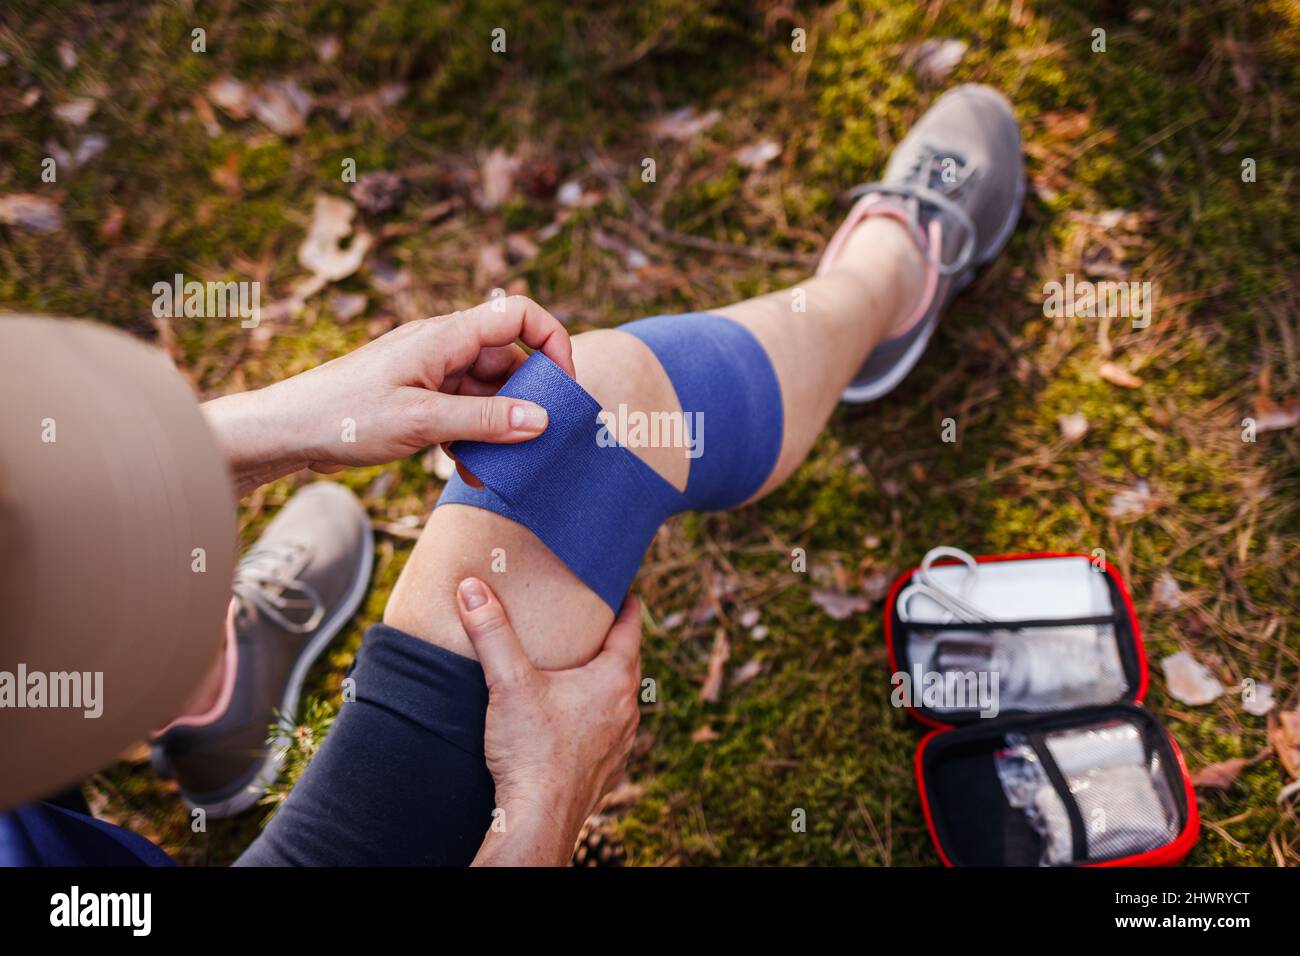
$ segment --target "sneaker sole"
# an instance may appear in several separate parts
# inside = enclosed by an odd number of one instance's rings
[[[373,534],[367,517],[366,541],[368,546],[362,549],[362,556],[354,581],[344,599],[326,619],[297,659],[289,677],[278,712],[286,718],[281,725],[288,732],[293,726],[287,722],[296,712],[305,679],[311,667],[359,608],[369,585],[374,560]],[[209,818],[220,819],[236,815],[253,807],[262,799],[278,777],[284,761],[284,746],[291,741],[287,732],[270,744],[268,757],[250,773],[232,796],[213,800],[191,795],[181,789],[181,794],[190,809],[202,809]]]

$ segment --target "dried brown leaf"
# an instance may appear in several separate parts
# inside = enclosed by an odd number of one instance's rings
[[[1102,363],[1098,369],[1098,373],[1102,379],[1120,387],[1131,389],[1136,389],[1142,387],[1143,381],[1125,368],[1116,363],[1107,361]]]
[[[206,94],[209,100],[236,121],[246,119],[251,114],[250,105],[251,91],[247,85],[231,76],[225,75],[216,80],[207,87]]]
[[[356,212],[355,207],[349,200],[327,195],[317,196],[308,233],[298,250],[298,262],[324,282],[337,282],[355,273],[362,263],[372,244],[372,236],[360,230],[346,248],[341,244],[352,232],[352,223]]]
[[[1227,789],[1235,780],[1247,763],[1244,758],[1234,758],[1202,767],[1193,774],[1192,779],[1194,786],[1221,789]]]
[[[362,314],[367,306],[369,299],[362,293],[333,292],[328,297],[329,307],[339,321],[346,322]]]
[[[1289,429],[1300,423],[1300,399],[1293,398],[1285,400],[1280,403],[1276,402],[1262,390],[1254,399],[1254,415],[1257,433]]]
[[[191,98],[191,103],[199,120],[209,138],[215,138],[221,134],[222,129],[211,104],[208,99],[198,93]]]
[[[61,39],[56,46],[56,51],[61,65],[65,71],[71,71],[76,67],[79,58],[75,48],[67,39]]]
[[[708,663],[708,673],[699,695],[701,700],[710,703],[717,703],[720,699],[725,665],[730,656],[730,644],[725,630],[720,628],[716,631]]]
[[[238,195],[241,190],[241,182],[239,173],[240,159],[239,151],[231,149],[223,163],[212,170],[211,177],[212,181],[226,193],[232,195]]]
[[[1175,610],[1181,607],[1183,603],[1182,590],[1171,574],[1166,570],[1161,573],[1156,582],[1153,592],[1153,597],[1157,606],[1169,610]]]
[[[318,40],[316,44],[316,50],[317,56],[321,63],[328,64],[334,62],[341,51],[341,43],[336,35],[328,35]]]
[[[1283,711],[1278,714],[1275,720],[1270,721],[1269,734],[1270,741],[1281,765],[1293,779],[1300,779],[1300,711]]]
[[[968,48],[968,44],[964,41],[952,38],[926,40],[913,50],[908,58],[914,71],[919,79],[928,84],[937,85],[943,82],[961,62]]]
[[[1224,691],[1223,686],[1210,670],[1186,651],[1180,651],[1163,659],[1161,665],[1165,675],[1168,693],[1176,700],[1186,705],[1197,706],[1207,704],[1218,698]]]
[[[1113,519],[1120,520],[1145,514],[1153,508],[1153,498],[1148,481],[1140,479],[1133,484],[1130,488],[1121,490],[1113,495],[1107,506],[1107,515]]]
[[[721,112],[715,109],[700,115],[693,106],[688,106],[658,118],[647,125],[650,131],[656,137],[678,141],[686,141],[692,139],[712,126],[721,119]]]
[[[742,166],[749,169],[760,170],[764,168],[781,154],[782,149],[779,143],[770,139],[764,139],[743,148],[736,153],[736,160]]]
[[[486,211],[494,210],[510,199],[514,191],[515,177],[520,167],[520,160],[499,147],[489,152],[481,159],[479,172],[480,180],[480,207]]]
[[[1087,112],[1062,110],[1048,112],[1041,115],[1040,120],[1047,135],[1053,138],[1071,141],[1078,140],[1086,134],[1091,126],[1091,116]]]
[[[720,735],[708,724],[700,726],[697,730],[693,732],[690,739],[694,743],[707,743],[719,739]]]
[[[1086,435],[1089,425],[1087,418],[1084,414],[1078,412],[1069,414],[1058,415],[1058,426],[1063,440],[1069,444],[1074,444],[1081,440]]]
[[[97,231],[100,239],[106,243],[111,244],[116,243],[121,238],[126,218],[125,209],[117,205],[109,207],[107,214],[100,224]]]
[[[314,104],[313,97],[292,80],[276,80],[263,84],[252,99],[252,111],[259,120],[280,136],[295,136],[302,132]]]
[[[74,98],[53,108],[54,115],[63,122],[75,127],[80,127],[89,119],[97,107],[96,101],[88,97]]]
[[[832,618],[836,620],[844,620],[855,614],[864,612],[869,609],[869,603],[864,596],[852,594],[837,590],[827,589],[813,590],[811,597],[812,601],[820,607]]]
[[[602,813],[620,809],[627,809],[639,801],[644,794],[644,787],[625,778],[600,801],[598,811]]]
[[[509,266],[507,262],[503,245],[499,243],[486,243],[480,247],[475,268],[474,279],[476,288],[487,288],[496,286],[499,282],[509,271]]]
[[[748,682],[759,676],[763,670],[762,662],[757,659],[751,659],[733,672],[732,679],[733,685],[740,685]]]
[[[63,220],[58,204],[48,197],[25,193],[16,193],[0,197],[0,222],[32,232],[49,234],[61,228]]]

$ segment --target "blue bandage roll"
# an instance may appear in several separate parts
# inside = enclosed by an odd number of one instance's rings
[[[675,389],[684,419],[692,459],[686,490],[680,493],[631,451],[616,444],[598,416],[602,407],[580,385],[540,352],[530,357],[505,384],[500,394],[532,401],[548,410],[548,429],[538,438],[514,446],[464,441],[455,443],[455,454],[486,487],[475,490],[453,475],[437,504],[466,504],[492,511],[527,527],[615,611],[621,605],[656,529],[667,517],[686,510],[724,510],[751,498],[771,473],[781,448],[783,421],[780,387],[768,356],[749,330],[730,320],[704,312],[642,319],[619,329],[640,338],[659,359]]]

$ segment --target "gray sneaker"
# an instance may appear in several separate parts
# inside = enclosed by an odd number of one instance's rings
[[[842,252],[851,231],[867,216],[885,215],[906,225],[928,262],[926,290],[921,304],[903,333],[878,345],[842,396],[844,402],[861,403],[878,399],[898,385],[920,358],[946,305],[972,280],[977,269],[996,257],[1008,240],[1019,218],[1026,187],[1018,123],[1007,100],[991,87],[973,84],[956,87],[939,98],[894,150],[881,182],[856,187],[850,195],[859,199],[825,251],[817,274],[828,272]]]
[[[291,732],[307,670],[357,610],[368,585],[373,559],[373,541],[368,516],[356,497],[341,485],[323,480],[303,487],[288,501],[237,567],[233,589],[234,656],[222,695],[225,706],[214,718],[178,720],[152,741],[153,766],[161,775],[177,777],[185,801],[216,819],[231,816],[254,806],[277,777],[287,736],[269,743],[273,721]]]

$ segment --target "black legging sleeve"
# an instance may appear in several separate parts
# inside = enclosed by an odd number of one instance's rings
[[[482,752],[488,692],[479,663],[389,627],[377,624],[368,631],[353,672],[355,699],[344,703],[320,750],[267,827],[235,864],[245,866],[336,866],[359,865],[408,866],[464,866],[472,860],[491,823],[495,789]]]

